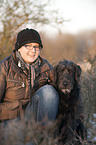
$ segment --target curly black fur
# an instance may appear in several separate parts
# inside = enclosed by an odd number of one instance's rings
[[[55,88],[56,88],[58,92],[60,97],[59,104],[58,115],[57,115],[59,130],[59,134],[61,134],[61,137],[64,144],[67,142],[67,143],[73,139],[74,138],[74,134],[76,129],[76,120],[75,116],[76,106],[77,100],[79,99],[80,89],[79,81],[81,73],[81,67],[71,61],[66,60],[62,60],[64,61],[59,62],[59,64],[55,66],[53,70],[54,74],[54,78]]]

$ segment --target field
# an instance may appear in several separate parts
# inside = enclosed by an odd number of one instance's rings
[[[60,60],[66,59],[71,60],[80,65],[82,69],[81,82],[81,94],[83,102],[84,108],[84,114],[85,112],[84,121],[85,127],[87,128],[88,132],[88,138],[85,142],[80,141],[82,145],[94,145],[96,141],[96,32],[90,32],[92,33],[80,34],[77,36],[75,36],[67,34],[60,34],[58,37],[50,39],[45,37],[43,33],[42,36],[44,47],[41,52],[41,56],[47,59],[53,66],[57,64]],[[59,145],[58,142],[58,137],[54,135],[55,129],[55,121],[54,123],[50,122],[47,127],[41,126],[33,121],[25,121],[27,120],[20,121],[14,120],[10,122],[9,122],[8,126],[4,125],[5,126],[1,125],[0,128],[0,145],[10,145],[10,143],[13,145]],[[1,50],[0,54],[0,58],[1,60],[5,57],[10,54],[11,50],[13,44],[10,41],[10,45],[5,49],[0,48]]]

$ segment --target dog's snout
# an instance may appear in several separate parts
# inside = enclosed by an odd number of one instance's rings
[[[63,84],[65,87],[69,84],[65,81],[64,80]]]

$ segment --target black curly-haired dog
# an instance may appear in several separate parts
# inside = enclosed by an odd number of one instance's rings
[[[79,122],[77,121],[76,120],[76,109],[77,103],[79,99],[80,90],[79,79],[80,81],[81,70],[80,66],[71,61],[66,60],[62,60],[64,61],[60,61],[56,66],[55,65],[53,70],[54,74],[54,79],[55,87],[57,90],[59,94],[60,98],[59,102],[59,106],[57,118],[58,118],[59,134],[61,134],[61,137],[64,144],[70,142],[75,136],[77,126],[76,122]],[[79,128],[78,127],[77,134],[81,136],[80,132],[81,133]]]

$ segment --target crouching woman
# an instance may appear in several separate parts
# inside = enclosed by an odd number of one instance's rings
[[[37,121],[41,121],[47,116],[48,120],[55,120],[58,109],[59,98],[58,94],[54,88],[51,84],[53,83],[53,76],[52,71],[53,67],[49,64],[49,62],[41,57],[40,56],[40,52],[43,47],[40,35],[39,34],[36,30],[27,28],[22,30],[18,33],[16,43],[15,42],[15,47],[10,56],[9,56],[0,62],[0,121],[8,120],[18,118],[22,118],[25,114],[27,118],[31,117]]]

